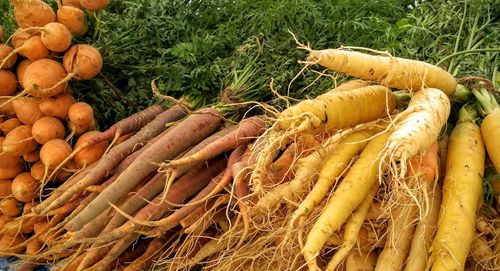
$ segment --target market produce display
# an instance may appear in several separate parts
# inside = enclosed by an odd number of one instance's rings
[[[75,43],[75,37],[83,37],[90,29],[86,17],[107,8],[109,1],[57,1],[57,9],[40,0],[12,1],[15,20],[20,27],[0,46],[0,130],[0,257],[15,257],[14,270],[33,270],[39,266],[47,266],[54,270],[343,270],[500,270],[500,206],[498,120],[500,91],[491,80],[477,76],[456,77],[441,67],[422,61],[398,57],[369,48],[349,47],[322,49],[306,45],[292,32],[290,37],[307,56],[297,60],[303,67],[290,81],[310,73],[327,78],[327,70],[336,74],[329,87],[318,90],[320,94],[296,99],[284,96],[275,89],[270,77],[269,95],[275,97],[273,103],[258,102],[254,92],[264,80],[255,77],[257,70],[251,65],[232,73],[233,78],[222,91],[218,101],[201,104],[186,96],[175,98],[164,94],[156,84],[158,78],[151,78],[149,95],[156,103],[114,123],[101,132],[96,129],[96,110],[92,105],[75,99],[70,85],[87,81],[99,76],[105,64],[99,49],[90,44]]]

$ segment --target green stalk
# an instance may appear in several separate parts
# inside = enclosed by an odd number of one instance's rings
[[[461,34],[462,34],[464,23],[466,18],[467,10],[467,0],[465,0],[464,3],[464,11],[462,19],[460,25],[456,40],[455,42],[454,53],[457,53],[459,48]],[[453,59],[450,63],[449,68],[450,71],[454,66],[455,64]]]
[[[470,54],[486,52],[500,52],[500,48],[487,48],[483,49],[475,49],[462,51],[455,53],[449,55],[443,58],[434,65],[438,66],[449,59],[454,57],[466,54]]]
[[[478,102],[479,110],[483,116],[485,116],[489,114],[499,107],[499,105],[494,95],[491,93],[485,88],[474,88],[473,87],[472,92]]]
[[[468,88],[458,83],[455,91],[452,96],[452,99],[457,102],[460,103],[466,103],[469,101],[470,101],[472,93],[471,92]]]
[[[411,99],[411,95],[409,93],[402,91],[394,91],[393,93],[396,97],[396,106],[397,108],[401,108],[406,107]]]
[[[458,123],[465,122],[470,122],[475,123],[477,118],[478,118],[478,113],[476,109],[474,104],[465,104],[459,111],[459,116]]]

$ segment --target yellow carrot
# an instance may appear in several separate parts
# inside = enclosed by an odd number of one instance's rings
[[[443,199],[439,216],[439,222],[436,235],[431,247],[432,251],[431,259],[433,271],[448,270],[448,271],[463,270],[474,234],[477,207],[482,191],[482,175],[484,174],[485,152],[480,129],[474,122],[475,117],[471,108],[464,106],[459,113],[459,122],[452,132],[448,143],[447,171],[443,185]]]
[[[288,108],[281,113],[278,117],[278,128],[283,130],[294,129],[298,132],[309,132],[313,130],[322,128],[327,130],[348,128],[356,126],[358,124],[365,123],[386,117],[395,109],[396,103],[396,97],[387,87],[377,85],[353,89],[348,91],[331,91],[319,96],[314,99],[304,100],[295,105]],[[346,116],[347,112],[350,115]]]
[[[355,245],[358,239],[359,232],[364,222],[367,213],[373,201],[373,198],[378,190],[380,184],[376,183],[372,188],[370,192],[346,223],[343,238],[343,242],[341,247],[337,250],[332,258],[329,262],[327,267],[324,271],[332,271],[336,270],[337,266],[343,261]]]
[[[318,204],[322,201],[331,187],[338,179],[349,164],[352,158],[364,148],[368,142],[367,139],[374,134],[368,131],[362,131],[350,135],[340,142],[334,152],[330,154],[324,163],[320,172],[317,182],[312,189],[301,203],[290,219],[289,225],[289,229],[293,228],[297,220],[304,215],[307,215]]]
[[[438,220],[439,213],[439,209],[441,202],[441,192],[437,186],[429,195],[430,200],[429,205],[429,209],[427,213],[417,225],[414,232],[404,271],[423,271],[425,270],[431,243],[434,236]]]
[[[390,56],[372,55],[349,50],[337,49],[313,50],[307,49],[311,51],[307,60],[317,63],[329,69],[362,79],[379,82],[381,85],[401,89],[409,89],[413,91],[418,91],[425,87],[430,87],[439,89],[448,95],[452,95],[456,88],[456,80],[450,73],[436,66],[424,62]]]
[[[408,159],[426,150],[436,141],[443,126],[446,124],[451,108],[449,99],[444,93],[437,89],[427,88],[414,94],[410,101],[407,109],[395,118],[396,126],[395,130],[389,138],[385,155],[389,155],[393,161],[401,161],[401,176],[404,177],[406,172],[406,163]]]
[[[384,132],[373,139],[369,142],[360,155],[358,159],[352,166],[347,174],[333,193],[318,219],[314,224],[309,233],[305,244],[302,253],[308,265],[310,270],[317,270],[316,258],[325,243],[333,232],[338,231],[351,214],[363,201],[373,185],[378,181],[379,169],[384,170],[385,166],[379,167],[380,159],[380,153],[384,147],[390,134],[389,132]]]

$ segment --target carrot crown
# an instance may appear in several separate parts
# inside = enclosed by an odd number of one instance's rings
[[[395,91],[393,92],[396,97],[396,101],[397,103],[396,107],[399,108],[406,107],[408,104],[411,98],[411,95],[408,93],[404,91]]]
[[[473,87],[472,92],[478,102],[479,111],[480,111],[482,115],[487,115],[489,114],[499,107],[499,105],[494,95],[485,88],[481,87],[482,88],[474,88]]]
[[[465,104],[459,111],[459,118],[458,122],[470,122],[475,123],[478,117],[478,113],[476,109],[475,104]]]
[[[456,90],[455,91],[452,96],[453,100],[460,103],[467,103],[471,98],[471,92],[468,88],[461,84],[457,84]]]

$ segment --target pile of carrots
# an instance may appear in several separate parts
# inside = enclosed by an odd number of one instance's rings
[[[319,65],[352,78],[314,98],[302,100],[281,110],[263,106],[268,114],[247,117],[236,123],[226,119],[216,106],[193,111],[182,101],[170,107],[154,105],[118,122],[103,132],[91,131],[94,125],[92,108],[84,103],[76,103],[67,84],[70,79],[87,80],[101,72],[102,60],[98,51],[89,45],[71,45],[71,36],[86,32],[61,21],[59,13],[71,2],[72,9],[97,11],[107,5],[107,1],[63,1],[57,13],[40,0],[13,1],[20,30],[12,37],[14,48],[2,44],[0,54],[2,82],[0,111],[3,115],[0,160],[1,200],[0,255],[21,257],[17,270],[30,270],[39,265],[51,265],[56,270],[187,270],[198,267],[208,270],[437,270],[500,270],[500,181],[500,121],[499,92],[488,79],[476,77],[457,79],[443,69],[424,62],[394,57],[385,53],[366,54],[349,48],[317,50],[298,44],[310,54],[302,63],[308,66]],[[22,9],[26,1],[40,9],[36,19]],[[49,53],[32,52],[28,49],[43,47]],[[70,32],[69,44],[62,32],[63,27]],[[16,64],[16,52],[27,58]],[[58,52],[65,52],[60,65]]]
[[[83,9],[98,11],[90,7],[96,3],[77,5],[78,1],[66,1],[59,3],[57,13],[43,1],[31,0],[27,1],[11,1],[14,7],[15,18],[20,28],[2,44],[3,31],[0,27],[0,213],[0,249],[4,255],[23,253],[27,255],[34,255],[43,245],[46,240],[40,236],[72,210],[58,209],[45,216],[25,217],[47,192],[62,184],[75,173],[93,163],[103,155],[109,144],[104,138],[92,148],[86,148],[90,141],[103,137],[102,133],[95,131],[94,113],[91,106],[86,103],[76,101],[67,82],[72,78],[79,80],[88,80],[97,75],[102,67],[102,58],[96,48],[86,44],[71,45],[73,36],[83,36],[89,29]]]

